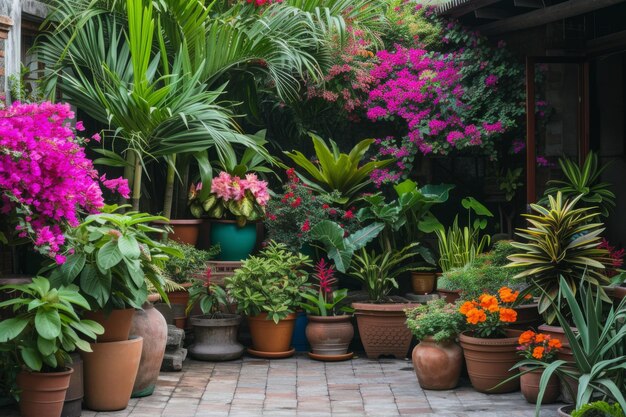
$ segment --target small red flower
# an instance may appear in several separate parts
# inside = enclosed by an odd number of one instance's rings
[[[330,206],[327,204],[323,204],[322,207],[324,209],[329,209]]]
[[[348,210],[344,213],[343,218],[346,219],[350,219],[354,218],[354,215],[352,210]]]
[[[298,197],[291,203],[291,207],[296,208],[300,206],[301,204],[301,199],[302,198]]]
[[[310,223],[309,219],[306,219],[301,228],[301,231],[304,232],[308,232],[310,229]]]

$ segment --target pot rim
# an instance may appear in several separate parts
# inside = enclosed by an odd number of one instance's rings
[[[200,219],[201,221],[204,220],[208,220],[210,224],[211,223],[237,224],[237,220],[226,219],[206,218],[204,219]],[[241,227],[245,227],[251,225],[255,225],[260,222],[258,221],[252,221],[248,220],[244,226]]]
[[[247,315],[248,320],[268,320],[268,313],[259,313],[259,314],[253,316]],[[297,316],[297,313],[293,312],[295,313],[290,313],[286,318],[279,320],[279,323],[283,321],[285,321],[296,320]]]
[[[49,377],[60,376],[70,374],[74,372],[74,368],[73,368],[69,366],[65,366],[63,371],[44,372],[38,371],[32,371],[28,369],[23,368],[20,373],[23,373],[35,376],[45,377]]]
[[[168,225],[198,225],[202,223],[204,221],[201,219],[170,219],[167,221],[159,220],[155,220],[154,223]]]
[[[316,322],[324,322],[328,323],[328,322],[332,323],[337,322],[351,321],[353,315],[351,314],[339,315],[328,316],[324,316],[310,315],[311,314],[307,315],[309,321]]]
[[[438,345],[449,344],[459,344],[456,342],[456,338],[447,339],[442,341],[438,342],[434,340],[434,336],[426,336],[422,339],[418,339],[419,343],[424,342],[434,343]]]
[[[356,310],[354,315],[370,312],[391,312],[393,313],[398,312],[402,312],[404,315],[404,310],[408,308],[413,308],[422,304],[417,302],[412,301],[408,301],[405,303],[387,303],[377,304],[366,302],[353,302],[352,307]]]
[[[224,313],[223,317],[217,318],[212,318],[207,315],[199,315],[190,317],[190,322],[192,326],[197,327],[225,327],[239,325],[241,321],[241,316],[236,314],[232,314]]]
[[[507,335],[513,335],[513,336],[502,338],[480,338],[468,335],[472,332],[467,330],[460,333],[459,338],[460,342],[471,345],[477,345],[481,346],[488,345],[493,346],[500,345],[504,346],[513,344],[518,346],[518,341],[519,335],[524,332],[522,330],[506,329]]]

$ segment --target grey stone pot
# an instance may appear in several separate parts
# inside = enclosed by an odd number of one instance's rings
[[[237,359],[242,356],[244,350],[244,346],[237,342],[237,333],[241,320],[241,316],[232,314],[224,314],[219,318],[211,318],[208,316],[195,316],[190,319],[193,329],[195,338],[194,344],[189,347],[188,351],[192,358],[200,360],[213,361],[224,361]]]

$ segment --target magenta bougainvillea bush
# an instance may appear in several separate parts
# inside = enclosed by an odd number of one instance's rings
[[[65,262],[64,251],[65,238],[64,232],[69,227],[78,227],[81,213],[94,213],[104,205],[101,184],[128,198],[129,189],[126,181],[122,178],[108,179],[99,176],[92,163],[86,156],[82,144],[88,140],[77,138],[69,120],[75,117],[68,104],[54,104],[46,102],[37,104],[16,104],[0,110],[0,189],[2,193],[0,200],[0,213],[4,216],[6,238],[29,239],[33,242],[35,249],[61,263]],[[77,121],[75,130],[84,130],[82,123]],[[91,138],[99,141],[100,137],[96,134]]]

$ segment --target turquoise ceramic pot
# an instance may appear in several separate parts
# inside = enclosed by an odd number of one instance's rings
[[[235,221],[221,220],[219,221],[211,221],[210,238],[211,244],[219,244],[221,248],[221,252],[216,259],[220,261],[239,261],[247,258],[255,248],[257,240],[257,227],[256,223],[248,223],[243,227],[238,226]]]

